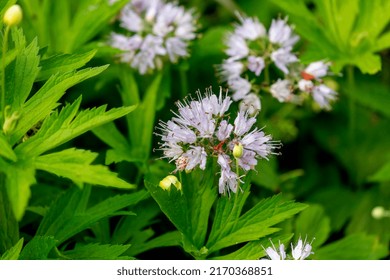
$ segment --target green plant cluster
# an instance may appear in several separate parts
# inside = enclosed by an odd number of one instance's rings
[[[322,0],[212,1],[190,0],[180,2],[187,7],[196,9],[199,20],[199,35],[191,46],[190,57],[176,65],[165,65],[161,71],[141,76],[128,66],[117,62],[118,51],[107,46],[107,38],[115,27],[115,19],[128,0],[119,0],[112,4],[105,0],[59,1],[49,0],[19,0],[23,15],[21,23],[12,27],[0,22],[2,50],[0,60],[1,79],[0,120],[0,259],[232,259],[258,259],[266,256],[264,249],[274,243],[295,242],[301,237],[310,241],[314,252],[310,259],[389,259],[390,217],[373,217],[372,210],[379,206],[390,212],[390,55],[390,2],[385,0]],[[340,94],[331,112],[320,112],[306,104],[301,106],[279,102],[268,95],[261,96],[262,107],[256,125],[283,143],[282,154],[262,161],[245,176],[238,192],[223,196],[218,194],[218,176],[214,168],[177,173],[182,189],[163,190],[158,183],[175,169],[174,164],[162,158],[155,127],[158,121],[171,119],[175,101],[212,85],[215,91],[222,82],[217,79],[215,68],[225,57],[223,43],[227,32],[232,30],[236,11],[259,18],[264,24],[281,15],[287,15],[301,38],[299,50],[305,63],[325,58],[332,62],[333,77],[330,81]],[[17,0],[0,0],[0,19]]]

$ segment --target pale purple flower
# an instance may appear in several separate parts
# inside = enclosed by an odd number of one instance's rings
[[[220,73],[225,81],[227,81],[239,78],[244,69],[244,66],[242,62],[238,61],[231,60],[227,59],[229,60],[224,60],[222,64],[220,66]]]
[[[138,70],[142,74],[150,73],[155,69],[161,69],[163,61],[167,59],[174,64],[181,58],[188,56],[188,44],[196,37],[195,32],[196,29],[193,11],[186,11],[183,7],[179,6],[175,3],[166,3],[162,0],[132,0],[123,8],[119,17],[119,26],[125,30],[127,35],[122,35],[118,33],[112,33],[109,43],[113,48],[117,48],[123,51],[119,56],[121,62],[130,64],[130,66]]]
[[[336,99],[337,95],[337,93],[333,90],[326,86],[322,84],[314,87],[312,93],[314,101],[322,108],[327,110],[331,110],[330,103],[330,102]]]
[[[284,102],[289,101],[292,95],[291,90],[291,82],[288,80],[283,80],[279,79],[270,87],[270,91],[273,97],[275,97],[280,102]]]
[[[298,59],[295,55],[291,53],[291,47],[288,47],[284,48],[280,48],[277,50],[272,52],[271,54],[271,58],[274,62],[277,67],[286,74],[290,73],[287,67],[290,63],[296,62],[299,60]]]
[[[266,253],[271,260],[285,260],[286,258],[286,254],[284,244],[280,244],[280,241],[279,244],[279,250],[276,249],[275,245],[274,245],[271,240],[272,247],[268,247],[265,249],[264,249]]]
[[[305,238],[305,241],[303,241],[300,237],[295,247],[295,249],[291,243],[292,255],[292,257],[296,260],[303,260],[305,259],[312,254],[313,254],[311,244],[307,243]]]
[[[228,47],[225,52],[228,55],[233,59],[239,59],[243,58],[247,56],[249,52],[249,49],[246,42],[244,38],[236,34],[231,34],[227,37],[226,42],[226,44]]]
[[[312,76],[316,79],[322,78],[328,74],[328,69],[330,64],[322,61],[319,61],[311,63],[305,68],[304,73],[308,74]]]
[[[259,76],[261,73],[265,66],[265,62],[263,57],[248,56],[248,69],[254,73],[255,73],[256,76]]]
[[[293,29],[287,23],[287,19],[281,20],[283,19],[276,19],[278,20],[273,19],[269,31],[269,39],[272,43],[277,44],[282,48],[291,47],[299,40],[299,36],[298,36],[293,33]]]
[[[227,113],[232,102],[230,98],[222,93],[222,87],[218,96],[212,93],[210,87],[203,96],[197,91],[198,100],[188,99],[183,102],[177,102],[178,111],[171,120],[165,123],[160,121],[159,128],[162,133],[158,134],[161,138],[160,149],[163,153],[163,157],[175,162],[176,166],[175,171],[190,171],[197,167],[204,171],[207,167],[207,159],[215,156],[221,172],[216,171],[220,176],[218,183],[220,194],[226,194],[237,191],[242,180],[239,171],[246,172],[254,168],[257,164],[258,159],[265,158],[271,154],[276,154],[272,151],[280,146],[279,142],[271,141],[271,137],[264,134],[259,128],[252,128],[256,122],[255,116],[250,116],[248,110],[241,109],[232,123],[229,123],[233,118]],[[238,155],[233,150],[238,143],[243,151]]]
[[[295,247],[291,242],[291,255],[287,255],[285,250],[285,246],[279,242],[279,250],[276,249],[274,245],[271,240],[272,247],[263,248],[265,252],[268,256],[270,260],[303,260],[310,256],[311,254],[315,254],[312,252],[312,248],[311,244],[307,243],[305,238],[304,242],[300,237]]]
[[[237,25],[235,29],[235,34],[245,39],[252,40],[252,41],[257,39],[261,37],[265,37],[266,35],[266,31],[264,26],[259,22],[257,18],[251,18],[245,17],[238,15],[241,25]]]
[[[312,81],[310,80],[301,79],[298,83],[298,87],[301,91],[306,92],[312,92],[314,87],[314,85]]]
[[[257,94],[251,93],[249,94],[247,94],[242,100],[239,105],[239,109],[242,111],[247,111],[250,116],[256,115],[261,109],[261,104],[260,99]]]
[[[251,89],[251,83],[246,79],[239,77],[228,81],[228,83],[230,87],[233,91],[233,96],[232,96],[235,101],[243,99],[250,91]]]

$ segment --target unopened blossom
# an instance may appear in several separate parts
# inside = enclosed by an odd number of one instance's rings
[[[196,168],[206,171],[208,159],[216,158],[220,170],[215,172],[220,176],[218,182],[220,194],[226,194],[237,191],[242,180],[242,174],[238,174],[237,169],[244,173],[255,168],[258,160],[263,158],[267,159],[272,154],[277,154],[273,151],[280,147],[280,143],[272,140],[271,136],[264,133],[261,129],[254,127],[256,120],[256,115],[250,114],[248,109],[240,109],[235,118],[228,113],[232,101],[229,96],[223,94],[221,89],[217,97],[209,88],[204,95],[197,91],[197,99],[189,99],[177,103],[178,112],[174,112],[174,117],[167,122],[159,122],[159,128],[162,132],[158,134],[161,138],[160,149],[163,153],[163,157],[175,162],[176,168],[174,172],[181,171],[191,171]]]
[[[112,47],[122,51],[119,56],[121,62],[127,63],[133,68],[137,69],[141,75],[161,68],[165,60],[175,63],[181,58],[188,56],[188,45],[195,37],[196,26],[193,11],[186,11],[183,7],[179,6],[175,3],[167,3],[163,0],[130,0],[130,2],[123,8],[119,17],[119,25],[124,32],[118,33],[113,32],[110,37],[109,43]],[[113,5],[116,1],[110,1]]]
[[[218,68],[221,80],[226,81],[233,93],[233,98],[235,101],[245,99],[248,94],[258,93],[262,83],[261,78],[270,66],[280,69],[283,75],[289,75],[291,64],[296,63],[300,60],[293,52],[293,47],[299,38],[293,31],[293,28],[287,24],[287,20],[278,19],[273,21],[268,33],[263,25],[255,18],[243,16],[238,14],[239,23],[235,25],[234,31],[229,33],[225,40],[226,47],[225,52],[228,58],[224,60]]]
[[[327,75],[328,73],[329,63],[326,63],[322,61],[319,61],[311,63],[304,69],[301,74],[303,78],[303,79],[307,80],[318,79],[323,77]]]

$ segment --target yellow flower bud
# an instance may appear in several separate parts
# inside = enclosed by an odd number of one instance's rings
[[[164,179],[160,181],[159,186],[164,190],[165,190],[169,191],[171,187],[172,183],[176,188],[177,190],[181,191],[182,187],[180,182],[177,178],[176,176],[172,175],[168,175],[168,176],[164,178]]]
[[[13,5],[7,9],[5,13],[3,18],[3,22],[7,25],[11,27],[17,25],[21,22],[23,16],[22,14],[22,10],[20,6],[16,4],[17,5]]]
[[[3,130],[4,134],[8,134],[12,132],[15,128],[20,117],[20,116],[19,112],[13,112],[10,116],[9,113],[10,109],[11,109],[9,105],[5,107],[5,120],[3,124]]]
[[[237,159],[242,157],[243,153],[243,145],[240,143],[237,144],[236,143],[233,149],[233,156]]]

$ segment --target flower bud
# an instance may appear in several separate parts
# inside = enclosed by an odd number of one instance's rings
[[[5,120],[3,124],[3,130],[4,134],[8,134],[12,132],[15,128],[20,117],[20,114],[17,112],[13,112],[10,116],[9,114],[10,108],[11,110],[10,106],[6,106],[5,111]]]
[[[237,144],[236,143],[233,149],[233,156],[237,159],[242,157],[243,153],[243,145],[240,143]]]
[[[169,191],[171,187],[172,183],[176,188],[177,190],[181,191],[182,187],[180,182],[177,178],[177,177],[173,175],[169,175],[164,178],[164,179],[160,181],[159,186],[164,190]]]
[[[22,10],[20,6],[16,4],[17,5],[13,5],[7,9],[5,13],[3,18],[3,22],[10,27],[17,25],[21,22],[23,16],[22,14]]]
[[[381,206],[376,206],[378,207],[373,208],[371,212],[371,214],[374,219],[381,219],[385,217],[390,217],[390,211],[386,210],[385,208]]]

